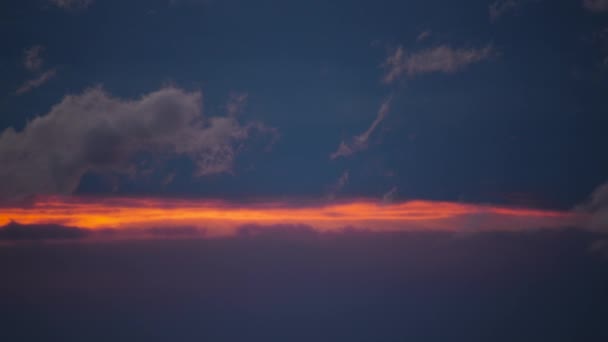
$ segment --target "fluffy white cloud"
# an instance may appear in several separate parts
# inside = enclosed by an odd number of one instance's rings
[[[388,84],[392,83],[405,75],[410,76],[421,74],[437,72],[444,72],[448,73],[460,70],[470,65],[487,59],[494,55],[494,50],[490,45],[480,48],[452,48],[446,45],[441,45],[436,47],[419,51],[412,53],[407,53],[401,45],[389,56],[384,64],[386,71],[383,81]]]
[[[84,174],[91,171],[100,172],[127,172],[132,169],[132,158],[138,152],[150,152],[160,156],[184,155],[190,157],[197,166],[196,176],[230,171],[237,152],[244,142],[255,134],[275,134],[275,130],[260,123],[241,124],[233,117],[202,117],[202,96],[200,92],[187,92],[178,88],[168,87],[148,94],[138,99],[126,100],[113,97],[100,88],[90,89],[81,94],[67,96],[48,113],[29,122],[21,132],[10,127],[0,134],[0,175],[3,185],[0,189],[0,198],[17,198],[33,194],[70,193],[75,190]]]

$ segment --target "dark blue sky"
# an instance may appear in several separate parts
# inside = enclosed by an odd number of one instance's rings
[[[12,180],[22,167],[35,170],[40,146],[49,146],[44,165],[60,165],[50,171],[70,179],[54,179],[10,194],[68,192],[194,196],[234,199],[249,197],[293,198],[358,197],[381,197],[395,187],[397,198],[502,203],[567,209],[584,200],[592,190],[608,179],[608,112],[608,15],[606,2],[577,0],[453,1],[246,1],[228,0],[86,1],[4,1],[0,6],[0,38],[4,45],[0,53],[0,130],[13,126],[21,136],[22,165],[11,169],[4,166],[3,179]],[[149,141],[115,142],[135,134],[120,132],[103,118],[116,114],[96,102],[79,109],[100,108],[99,120],[65,129],[66,146],[83,143],[77,139],[106,124],[110,127],[94,145],[117,146],[113,151],[77,151],[79,158],[65,157],[62,144],[27,143],[23,129],[35,116],[46,116],[68,93],[80,97],[99,85],[111,101],[139,101],[143,96],[171,86],[188,93],[202,92],[201,117],[229,117],[231,101],[243,97],[234,107],[239,129],[256,122],[266,129],[222,146],[222,165],[201,176],[195,150],[177,154]],[[390,108],[364,140],[357,142],[378,116],[380,105],[390,97]],[[343,141],[351,153],[331,160]],[[17,165],[7,150],[0,147],[0,160]],[[39,46],[32,58],[40,63],[26,66],[26,53]],[[399,75],[393,82],[383,82],[392,69]],[[64,124],[80,114],[70,112],[64,121],[48,116]],[[111,156],[99,164],[91,153]],[[405,54],[392,65],[388,62],[400,50]],[[5,137],[0,144],[17,146]],[[63,111],[76,110],[64,103]]]

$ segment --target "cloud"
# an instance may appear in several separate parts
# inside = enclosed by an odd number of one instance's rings
[[[390,109],[392,100],[392,96],[389,96],[382,102],[378,111],[376,119],[372,123],[370,127],[363,133],[354,137],[349,141],[342,141],[336,151],[329,156],[333,160],[342,157],[347,157],[363,150],[367,149],[369,139],[371,135],[380,123],[384,120]]]
[[[94,2],[94,0],[51,0],[51,3],[57,7],[60,8],[67,10],[83,10],[91,6]]]
[[[580,212],[590,215],[586,227],[594,231],[599,231],[608,233],[608,183],[605,183],[594,190],[586,202],[577,206],[575,209],[576,212]]]
[[[601,12],[608,11],[608,0],[583,0],[583,7],[588,10],[590,11],[597,12]]]
[[[418,35],[416,40],[417,42],[421,42],[427,39],[432,35],[432,31],[430,30],[425,30]]]
[[[330,200],[334,199],[339,191],[341,191],[348,182],[349,180],[350,175],[348,169],[341,174],[341,175],[331,189],[329,196],[328,196]]]
[[[383,203],[393,203],[397,195],[398,189],[396,186],[393,186],[388,192],[384,194],[382,199]]]
[[[514,10],[521,5],[521,1],[511,0],[498,0],[493,3],[489,5],[489,16],[491,21],[495,21],[504,14]]]
[[[80,239],[88,236],[89,231],[82,229],[53,224],[42,224],[22,225],[15,222],[11,222],[4,226],[0,227],[0,241],[12,241],[35,240],[47,240],[70,239]]]
[[[44,62],[41,55],[44,51],[44,47],[40,45],[36,45],[29,48],[24,51],[24,57],[23,64],[26,69],[27,70],[32,72],[37,71],[40,69]]]
[[[436,47],[408,54],[400,45],[388,58],[384,64],[387,71],[383,79],[384,83],[389,84],[394,82],[405,75],[412,77],[421,74],[437,72],[453,73],[462,69],[472,64],[480,62],[494,56],[494,50],[492,46],[488,45],[481,48],[455,48],[445,45],[441,45]]]
[[[133,100],[114,98],[99,87],[87,90],[81,94],[66,96],[46,114],[30,121],[20,133],[10,127],[0,134],[0,179],[4,180],[0,191],[0,198],[18,198],[34,194],[69,194],[75,190],[82,176],[88,172],[128,172],[133,170],[132,159],[137,153],[148,152],[160,157],[185,156],[192,159],[196,167],[196,176],[200,176],[231,171],[235,157],[246,141],[255,136],[276,134],[276,130],[257,122],[242,125],[234,117],[203,117],[202,112],[202,94],[198,92],[187,92],[178,88],[166,87]]]
[[[248,94],[244,93],[232,92],[229,97],[229,99],[226,105],[226,111],[229,116],[233,117],[237,115],[242,112],[247,102],[248,98]]]
[[[169,0],[168,3],[169,7],[184,5],[192,6],[197,5],[207,5],[211,4],[214,0]]]
[[[33,79],[28,80],[21,85],[15,92],[16,95],[21,95],[31,91],[41,86],[56,76],[56,69],[51,69],[41,74],[37,77]]]

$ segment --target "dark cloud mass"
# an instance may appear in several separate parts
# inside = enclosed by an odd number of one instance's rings
[[[57,240],[64,240],[81,239],[88,236],[89,232],[83,229],[53,224],[45,224],[23,225],[16,222],[11,222],[5,226],[0,227],[0,241],[34,241]]]
[[[113,97],[100,88],[92,88],[80,94],[67,96],[48,113],[34,119],[20,132],[10,127],[0,134],[0,176],[4,184],[0,191],[0,198],[17,198],[34,194],[70,193],[76,189],[82,176],[89,171],[129,173],[132,169],[132,159],[137,153],[146,151],[162,156],[183,155],[191,158],[196,165],[196,176],[230,171],[238,151],[238,146],[257,134],[275,134],[275,130],[256,122],[241,124],[233,117],[203,117],[202,112],[202,96],[200,92],[189,92],[176,88],[164,88],[133,100],[124,100]]]

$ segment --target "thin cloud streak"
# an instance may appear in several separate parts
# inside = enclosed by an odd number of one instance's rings
[[[330,155],[330,159],[334,160],[343,157],[347,157],[364,150],[368,147],[370,137],[376,129],[379,124],[384,120],[390,110],[392,100],[392,96],[388,96],[381,104],[377,114],[376,118],[365,132],[359,135],[354,137],[349,141],[342,141],[337,150]]]
[[[383,82],[387,84],[391,84],[405,76],[413,77],[417,75],[439,72],[452,73],[463,69],[472,64],[491,58],[495,53],[494,49],[490,44],[480,48],[453,48],[447,45],[440,45],[440,46],[409,53],[401,46],[397,47],[392,54],[389,55],[384,64],[386,71]]]
[[[41,75],[36,78],[28,80],[15,91],[15,95],[22,95],[31,91],[43,85],[49,81],[56,76],[56,69],[51,69],[41,74]]]

